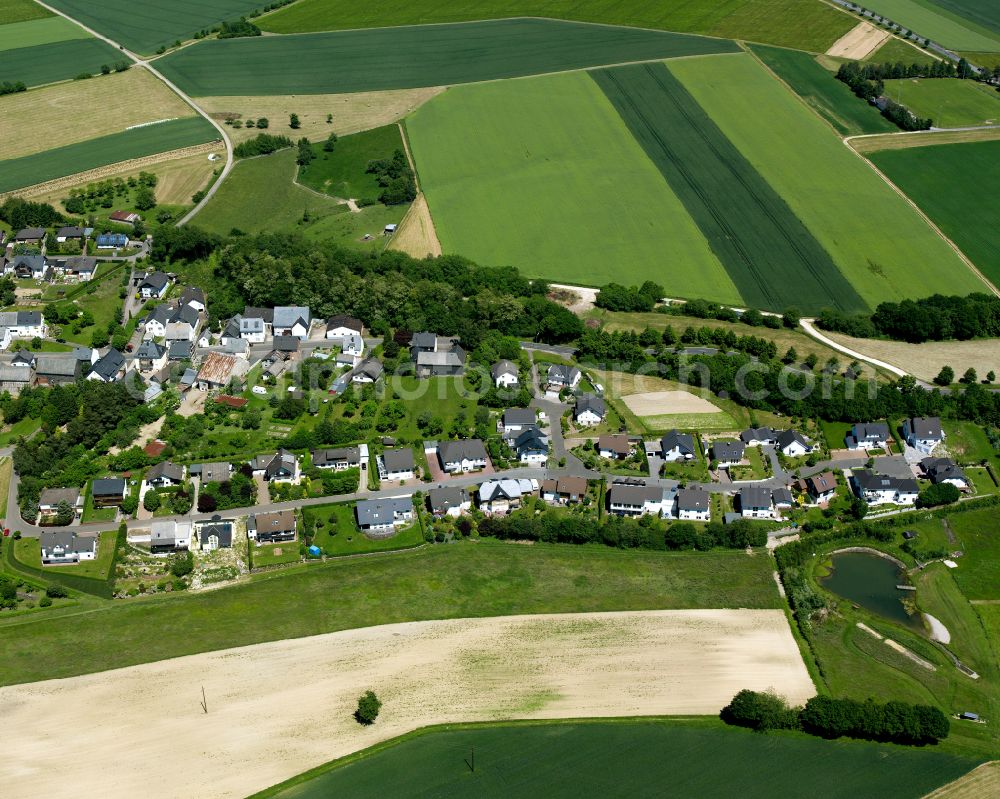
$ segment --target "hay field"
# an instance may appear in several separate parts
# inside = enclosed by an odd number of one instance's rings
[[[709,401],[689,392],[680,390],[638,393],[626,396],[622,399],[632,412],[641,417],[669,414],[691,414],[714,413],[719,410]]]
[[[363,131],[398,121],[444,90],[443,86],[423,88],[341,94],[294,94],[286,96],[224,96],[199,98],[198,104],[219,121],[229,116],[246,120],[264,117],[269,120],[271,133],[284,134],[298,138],[304,136],[315,142],[323,140],[333,131],[339,136]],[[254,128],[230,128],[226,129],[235,144],[255,136],[261,131]],[[288,125],[291,112],[298,114],[302,127],[293,131]],[[333,114],[333,123],[327,123],[327,116]]]
[[[992,761],[983,764],[966,775],[926,795],[925,799],[984,799],[1000,795],[1000,761]]]
[[[849,141],[850,146],[859,153],[864,155],[885,150],[899,150],[947,144],[957,144],[1000,140],[1000,127],[977,130],[932,132],[922,132],[910,134],[896,134],[853,137]]]
[[[195,116],[194,110],[164,84],[144,69],[134,69],[86,81],[76,81],[0,97],[0,141],[4,141],[3,150],[4,158],[15,158],[120,132],[133,125],[160,120]]]
[[[425,196],[421,193],[417,196],[389,244],[388,249],[400,251],[416,258],[441,255],[442,250],[426,200]]]
[[[0,779],[10,796],[148,798],[204,795],[207,785],[213,797],[243,797],[323,763],[428,724],[480,720],[716,713],[740,688],[774,689],[799,704],[815,692],[782,610],[693,610],[504,617],[395,624],[221,651],[69,679],[1,688],[0,699],[5,721],[13,731],[0,764]],[[372,727],[362,728],[351,718],[359,694],[370,687],[383,701],[382,713]],[[51,768],[53,750],[74,767]],[[201,708],[203,687],[209,712]]]
[[[13,23],[50,17],[52,13],[31,0],[0,0],[0,18],[7,23]]]
[[[855,59],[864,59],[884,44],[891,34],[887,31],[876,27],[868,22],[860,21],[854,28],[838,40],[826,51],[826,55],[842,58]]]

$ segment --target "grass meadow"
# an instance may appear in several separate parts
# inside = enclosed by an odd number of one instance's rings
[[[544,17],[714,35],[798,47],[821,53],[855,25],[851,17],[820,3],[804,3],[797,0],[730,0],[721,3],[708,0],[680,3],[651,3],[638,0],[462,0],[450,3],[419,0],[393,9],[389,16],[381,6],[354,3],[349,0],[301,0],[293,5],[263,17],[259,23],[264,30],[283,33],[456,22],[519,16]]]
[[[106,165],[211,141],[219,136],[215,128],[200,116],[164,122],[151,126],[108,135],[18,158],[0,161],[0,193],[75,174]]]
[[[620,551],[599,546],[501,544],[484,541],[441,545],[400,553],[306,565],[258,575],[239,585],[202,594],[165,595],[103,606],[103,612],[68,618],[48,617],[29,624],[0,621],[0,684],[10,684],[76,675],[224,648],[361,627],[414,620],[545,613],[684,608],[779,608],[782,604],[771,576],[773,566],[765,556],[748,557],[743,551],[669,553]]]
[[[919,215],[787,90],[749,55],[672,61],[668,66],[712,119],[809,229],[865,301],[872,306],[884,300],[926,296],[935,293],[962,294],[984,289],[982,283]]]
[[[867,156],[948,235],[993,283],[1000,281],[1000,227],[996,223],[1000,208],[1000,194],[994,191],[977,192],[969,191],[968,186],[996,186],[1000,180],[1000,140],[954,145],[943,145],[876,152]],[[940,289],[945,294],[964,293],[955,287],[951,290]]]
[[[890,795],[898,799],[914,799],[968,772],[977,762],[940,753],[872,743],[827,741],[795,733],[761,735],[711,719],[614,719],[562,722],[535,722],[445,726],[421,730],[319,768],[256,795],[251,799],[316,799],[333,796],[380,796],[425,795],[459,797],[525,797],[542,795],[556,799],[584,796],[641,796],[664,795],[692,797],[741,796],[750,799],[800,795],[803,784],[809,784],[809,795],[821,799],[837,797]]]
[[[53,16],[0,25],[0,51],[23,48],[63,41],[90,38],[89,34],[80,27],[61,17]],[[2,10],[0,10],[0,18],[6,21]]]
[[[51,12],[31,0],[0,0],[0,18],[6,24],[15,23],[44,18],[52,16]]]
[[[163,74],[194,96],[321,94],[439,86],[562,71],[624,62],[737,51],[734,42],[658,31],[619,28],[546,20],[503,20],[454,25],[350,31],[294,36],[278,36],[207,41],[175,52],[156,62]]]
[[[200,30],[212,27],[225,20],[234,20],[262,6],[255,0],[176,0],[167,4],[154,0],[102,0],[96,3],[91,0],[52,0],[52,6],[135,52],[150,54],[162,45],[171,45],[176,39],[185,40]]]
[[[381,191],[376,176],[366,171],[369,161],[391,158],[395,150],[404,150],[399,127],[393,124],[340,138],[335,145],[333,152],[326,152],[318,141],[314,143],[313,148],[316,158],[311,164],[299,170],[298,180],[301,184],[319,192],[346,199],[377,199]]]
[[[1000,51],[1000,11],[991,0],[871,0],[866,7],[923,36],[954,50],[994,52]]]
[[[586,74],[578,73],[453,88],[425,104],[407,120],[407,131],[423,187],[444,252],[459,252],[483,264],[519,266],[526,274],[579,284],[600,285],[616,278],[632,284],[648,279],[670,285],[673,292],[738,303],[738,291],[697,227],[596,84]]]
[[[930,64],[935,61],[934,57],[911,44],[893,36],[888,39],[884,44],[866,58],[864,62],[877,63],[894,63],[901,62],[905,64]]]
[[[1000,121],[1000,95],[994,89],[975,82],[957,79],[902,79],[885,81],[885,93],[908,108],[916,115],[933,120],[935,127],[947,128],[994,124]]]
[[[23,48],[0,50],[0,73],[4,80],[21,81],[30,87],[74,78],[82,74],[92,75],[98,73],[102,65],[114,63],[122,57],[117,50],[99,39],[90,37],[54,42]]]
[[[876,109],[854,95],[847,85],[837,80],[809,54],[794,50],[757,45],[751,48],[753,53],[797,94],[805,100],[819,115],[825,119],[842,135],[848,135],[895,132],[898,128],[882,116]]]

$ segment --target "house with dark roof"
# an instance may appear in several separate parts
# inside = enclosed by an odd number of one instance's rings
[[[115,382],[123,377],[126,371],[126,361],[123,355],[117,350],[112,348],[93,364],[87,376],[88,380],[95,380],[106,383]]]
[[[135,357],[139,363],[139,368],[143,371],[155,371],[164,367],[167,363],[167,349],[166,347],[151,340],[144,340],[135,351]]]
[[[296,454],[281,448],[277,453],[258,455],[252,461],[253,474],[261,476],[269,482],[288,483],[298,483],[301,476],[300,466]]]
[[[630,517],[649,515],[668,517],[673,514],[677,494],[676,490],[655,485],[647,485],[637,480],[614,481],[608,492],[608,509],[612,514]]]
[[[43,564],[66,564],[95,559],[97,551],[98,539],[97,535],[79,535],[75,532],[66,530],[42,532],[39,538],[41,560]]]
[[[185,467],[168,461],[163,461],[151,467],[147,472],[145,477],[145,481],[149,486],[159,488],[175,486],[181,485],[184,481],[185,477]]]
[[[68,281],[86,282],[92,280],[97,274],[99,267],[99,263],[95,257],[83,256],[76,256],[58,260],[53,263],[54,271]]]
[[[532,408],[510,408],[505,410],[498,425],[498,431],[504,433],[518,433],[529,427],[536,427],[536,411]]]
[[[588,485],[585,477],[563,476],[556,479],[543,480],[541,487],[541,498],[547,502],[563,505],[580,503],[586,497]]]
[[[796,487],[806,492],[815,503],[824,503],[832,499],[835,495],[837,487],[837,482],[836,475],[832,472],[829,471],[806,478]]]
[[[4,264],[4,274],[20,279],[44,280],[49,267],[45,257],[41,255],[18,255]]]
[[[60,504],[64,502],[72,508],[77,519],[81,516],[84,508],[84,496],[79,488],[48,488],[41,491],[38,503],[41,516],[48,516],[58,512]]]
[[[712,457],[717,463],[719,468],[728,468],[739,464],[743,460],[745,452],[745,446],[742,441],[728,440],[718,440],[711,443],[711,451]]]
[[[139,296],[144,299],[160,299],[165,295],[171,283],[171,278],[164,272],[157,270],[145,275],[139,282],[137,287]]]
[[[174,340],[169,343],[168,348],[168,361],[182,361],[191,359],[193,351],[193,347],[192,342],[183,340]],[[197,381],[198,372],[191,370],[194,374],[190,385]],[[214,386],[218,388],[224,387],[225,383],[221,386]],[[226,356],[230,358],[236,356]],[[215,354],[211,352],[209,355]]]
[[[519,384],[519,370],[516,364],[508,360],[501,360],[492,366],[491,371],[491,376],[494,382],[495,387],[500,388],[516,388]]]
[[[913,417],[905,420],[903,424],[903,434],[907,444],[921,452],[929,455],[937,445],[943,442],[946,436],[939,417]]]
[[[482,470],[488,466],[488,456],[483,442],[478,439],[465,439],[463,440],[450,440],[439,443],[437,453],[440,464],[444,471],[453,474]]]
[[[666,462],[690,461],[696,457],[695,441],[691,434],[682,433],[675,429],[665,434],[660,440],[659,444],[660,448],[659,455]]]
[[[203,290],[198,287],[189,286],[184,288],[179,300],[181,307],[189,307],[200,313],[205,311],[206,307],[206,298]]]
[[[575,366],[560,364],[553,364],[548,367],[546,378],[548,388],[558,391],[566,388],[573,389],[578,385],[582,377],[581,371]]]
[[[34,368],[37,359],[34,353],[29,350],[23,349],[19,349],[13,356],[11,360],[11,367],[28,368]]]
[[[70,384],[75,382],[81,374],[81,361],[61,354],[40,354],[37,358],[35,368],[35,380],[38,385],[53,386]]]
[[[121,478],[95,478],[91,484],[91,495],[94,507],[103,507],[120,506],[124,499],[127,489],[126,481]]]
[[[886,475],[877,474],[867,469],[854,469],[851,481],[857,495],[870,505],[877,505],[889,503],[899,505],[910,505],[915,504],[919,491],[917,481],[912,478],[902,478]]]
[[[311,322],[311,313],[310,308],[303,306],[276,306],[273,311],[272,326],[274,336],[293,336],[301,340],[308,338]]]
[[[549,438],[536,426],[530,426],[523,430],[512,439],[508,439],[508,444],[518,457],[519,462],[526,464],[544,465],[547,461],[549,452]]]
[[[798,432],[792,429],[781,432],[778,436],[775,444],[777,451],[787,457],[799,457],[811,453],[813,448],[804,437]]]
[[[13,238],[16,243],[32,245],[40,245],[46,236],[46,229],[39,227],[29,227],[17,231]]]
[[[250,539],[259,543],[265,543],[295,540],[297,531],[296,515],[294,509],[282,510],[282,511],[252,514],[248,516],[247,525],[247,534]]]
[[[351,336],[363,336],[364,326],[360,320],[345,314],[340,314],[329,317],[326,322],[326,327],[325,338],[333,340],[338,340],[347,338]]]
[[[598,438],[596,449],[601,458],[617,460],[624,460],[628,458],[632,451],[632,445],[627,434],[619,433],[602,435]]]
[[[397,481],[410,480],[414,479],[415,462],[413,452],[409,447],[385,449],[377,461],[379,469],[379,475],[381,480]]]
[[[750,428],[743,431],[740,435],[741,442],[746,446],[770,446],[774,445],[777,437],[777,432],[769,427],[761,427],[759,428]]]
[[[574,422],[579,426],[596,426],[604,420],[607,410],[605,401],[593,394],[587,393],[579,396],[576,400],[574,411]]]
[[[336,471],[342,471],[353,468],[367,468],[368,454],[367,444],[353,447],[318,449],[312,451],[312,465],[317,468],[326,469],[332,469]]]
[[[458,517],[471,509],[471,499],[464,488],[449,486],[432,488],[428,493],[428,505],[434,517],[441,517],[445,516]]]
[[[73,240],[76,241],[82,241],[85,236],[85,228],[77,226],[63,226],[56,230],[55,236],[58,243],[62,243]]]
[[[887,445],[891,436],[888,424],[884,422],[872,422],[868,423],[855,423],[845,438],[847,448],[853,450],[864,449],[862,450],[881,449]]]
[[[382,378],[384,370],[383,365],[377,359],[369,358],[360,363],[356,368],[351,378],[352,382],[357,383],[374,383]]]
[[[412,521],[414,517],[412,499],[408,498],[393,498],[359,501],[354,508],[358,525],[364,534],[371,538],[385,538],[391,536],[400,528]]]
[[[189,550],[191,542],[193,525],[190,521],[162,520],[154,520],[151,525],[149,546],[151,554],[166,554],[178,551]]]
[[[96,248],[99,250],[118,250],[127,248],[130,243],[128,236],[120,233],[101,233],[96,238]]]
[[[741,517],[748,518],[769,519],[774,517],[774,505],[771,489],[757,486],[746,486],[739,491],[739,501]]]
[[[196,537],[202,551],[212,551],[220,549],[232,548],[234,523],[229,520],[224,520],[218,516],[214,516],[209,522],[196,522],[194,526]]]
[[[532,496],[537,487],[536,483],[530,479],[520,478],[515,479],[506,478],[487,480],[479,486],[477,493],[479,507],[482,512],[488,515],[503,515],[520,507],[524,499]]]
[[[795,501],[791,491],[786,486],[772,490],[772,499],[776,509],[789,509],[795,506]]]
[[[210,463],[194,464],[189,467],[189,474],[193,477],[199,477],[201,486],[211,482],[224,482],[230,480],[232,473],[232,465],[227,462],[214,462]]]
[[[467,356],[458,339],[438,336],[432,333],[421,332],[413,334],[410,344],[411,357],[415,365],[416,375],[423,378],[438,376],[457,376],[464,372]]]
[[[925,477],[935,484],[946,483],[953,485],[960,490],[966,490],[969,486],[968,478],[962,469],[950,458],[937,458],[929,457],[921,460],[920,465]]]
[[[701,488],[695,489],[678,489],[676,502],[678,519],[694,521],[710,521],[710,495]]]

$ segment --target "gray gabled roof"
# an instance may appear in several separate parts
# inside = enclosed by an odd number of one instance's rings
[[[169,343],[168,354],[169,359],[174,360],[182,360],[190,358],[192,350],[192,343],[188,340],[174,340]]]
[[[276,335],[273,339],[273,351],[285,353],[292,352],[298,352],[300,341],[298,337],[287,335]]]
[[[750,509],[769,509],[772,505],[772,493],[769,489],[757,486],[749,486],[741,489],[739,493],[740,499],[741,509],[745,510]]]
[[[46,506],[50,506],[57,505],[61,502],[65,502],[74,507],[80,499],[80,488],[47,488],[42,491],[39,498],[39,505]]]
[[[676,449],[682,454],[695,455],[695,446],[693,436],[690,434],[680,432],[675,429],[665,434],[662,438],[660,443],[662,452],[666,453]]]
[[[313,450],[312,455],[312,462],[314,466],[320,466],[345,462],[349,464],[360,464],[360,452],[359,447],[353,447],[322,449]]]
[[[491,370],[491,374],[494,380],[503,374],[513,374],[516,378],[519,374],[519,370],[516,364],[508,360],[502,360],[493,365]]]
[[[443,463],[454,463],[466,460],[472,461],[485,460],[487,456],[486,450],[482,441],[478,439],[463,439],[465,440],[445,441],[439,444],[439,455]]]
[[[514,449],[520,454],[526,451],[532,452],[534,451],[547,452],[548,448],[548,439],[537,426],[532,425],[521,432],[516,438],[513,443]]]
[[[726,462],[738,461],[742,459],[745,451],[745,445],[740,441],[716,441],[712,443],[712,453],[715,460]]]
[[[112,380],[125,366],[125,358],[118,350],[111,348],[106,354],[93,364],[92,371],[100,376],[105,380]]]
[[[169,276],[160,270],[156,270],[146,275],[140,282],[138,286],[139,289],[146,288],[152,289],[158,293],[170,282]]]
[[[113,496],[124,495],[126,488],[126,481],[121,478],[98,478],[93,480],[91,490],[92,496]]]
[[[804,447],[809,448],[808,443],[802,435],[793,429],[782,431],[777,437],[776,444],[779,449],[783,449],[794,443],[798,443]]]
[[[297,323],[301,322],[304,326],[308,328],[310,323],[310,308],[302,306],[280,306],[274,308],[273,315],[273,326],[281,328],[291,328]]]
[[[157,360],[163,356],[167,351],[165,347],[151,340],[146,340],[140,344],[136,351],[136,357],[146,360]]]
[[[186,305],[191,302],[194,301],[204,305],[206,300],[203,290],[197,287],[190,286],[185,288],[181,295],[180,299],[181,305]]]
[[[628,483],[614,483],[609,490],[611,505],[626,505],[641,506],[647,502],[654,503],[663,502],[664,489],[660,487]]]
[[[358,524],[362,527],[380,526],[392,524],[396,514],[404,514],[412,511],[412,500],[408,498],[387,498],[389,499],[367,500],[359,501],[355,507]]]
[[[79,368],[80,362],[76,358],[56,355],[52,355],[40,354],[36,361],[36,374],[47,376],[72,377],[76,376],[79,372]]]
[[[202,545],[206,545],[213,535],[218,537],[220,548],[229,548],[232,544],[233,523],[230,521],[213,521],[202,525],[199,531],[199,539]]]
[[[249,306],[245,306],[243,314],[243,318],[257,318],[261,319],[266,323],[271,323],[274,316],[274,310],[269,308],[264,308]]]
[[[384,368],[381,362],[373,358],[369,358],[360,363],[355,372],[368,376],[371,380],[376,380],[383,374]]]
[[[505,427],[512,426],[525,426],[535,424],[536,418],[536,414],[533,408],[508,408],[503,415],[503,423]]]
[[[743,443],[748,444],[752,442],[762,442],[775,440],[776,435],[776,431],[769,427],[763,427],[759,428],[749,428],[740,434],[740,438]]]
[[[888,424],[884,422],[871,422],[867,423],[856,423],[853,427],[853,433],[856,439],[861,440],[874,440],[885,441],[889,439],[890,433]]]
[[[146,475],[146,482],[163,477],[175,482],[181,482],[184,478],[184,468],[181,466],[168,461],[164,461],[155,465],[149,469]]]
[[[66,530],[59,531],[44,531],[39,537],[40,549],[50,552],[56,548],[62,548],[67,553],[73,553],[94,552],[96,545],[96,535],[79,535],[75,532]]]
[[[967,478],[963,470],[950,458],[924,458],[920,464],[924,471],[933,483],[938,483],[947,480],[953,479],[967,482]]]
[[[917,493],[919,489],[916,480],[911,478],[899,478],[887,475],[876,474],[869,469],[855,469],[852,474],[857,485],[864,491],[870,491],[893,490],[899,492]]]
[[[0,365],[0,383],[26,383],[30,382],[32,377],[30,369],[22,367],[10,365]]]
[[[460,507],[468,501],[468,496],[465,490],[459,487],[451,486],[446,486],[432,489],[428,493],[428,498],[431,509],[435,512],[443,513],[454,507]]]
[[[679,510],[688,511],[705,511],[709,510],[710,504],[710,495],[701,489],[679,489],[677,493],[677,506]]]
[[[327,331],[333,330],[339,328],[344,328],[360,333],[363,329],[363,323],[358,319],[345,314],[340,314],[329,317],[326,322],[326,327]]]
[[[411,471],[414,469],[415,463],[412,449],[407,447],[396,449],[385,449],[382,455],[384,467],[389,472]]]
[[[907,421],[914,436],[919,439],[934,440],[939,440],[943,439],[943,434],[940,417],[915,417]]]
[[[575,412],[577,417],[587,410],[594,412],[597,416],[603,419],[606,413],[606,404],[604,400],[593,394],[584,394],[577,398]]]
[[[576,377],[580,373],[579,369],[573,366],[558,364],[552,364],[548,370],[548,381],[555,383],[571,384]]]
[[[410,343],[410,347],[421,349],[429,349],[433,350],[436,346],[437,338],[436,334],[424,331],[425,332],[417,332],[412,335]]]

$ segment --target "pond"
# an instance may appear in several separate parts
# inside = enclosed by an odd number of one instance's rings
[[[909,583],[904,570],[891,560],[870,553],[860,552],[841,552],[832,555],[832,571],[819,581],[825,588],[880,616],[913,629],[921,629],[919,616],[908,614],[902,600],[913,597],[914,592],[900,590],[895,586]]]

